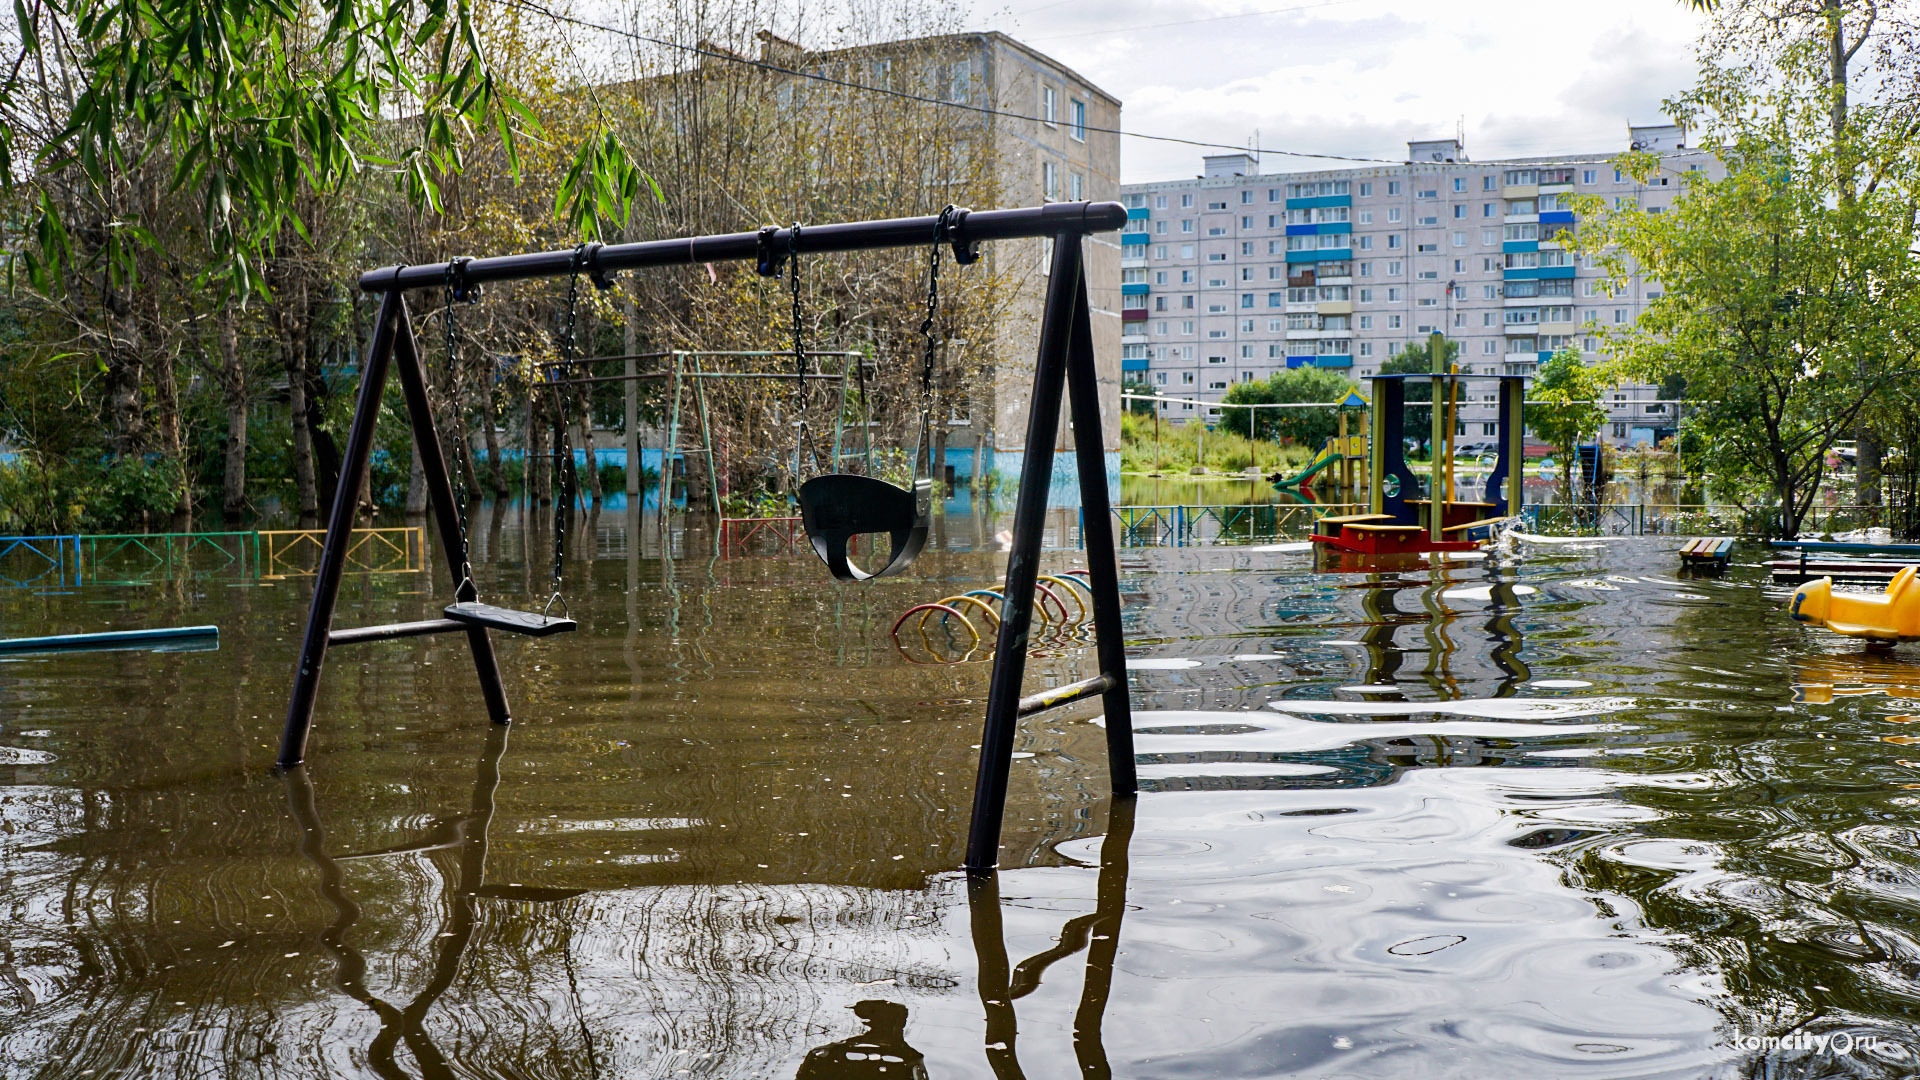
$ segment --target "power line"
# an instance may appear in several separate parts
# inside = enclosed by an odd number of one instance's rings
[[[797,70],[728,52],[689,45],[583,19],[552,10],[530,0],[498,0],[504,4],[541,15],[554,21],[573,25],[707,58],[735,63],[782,75],[931,105],[957,109],[991,117],[1047,124],[1042,118],[963,102],[950,101],[886,87],[861,84],[818,73]],[[1150,134],[1086,125],[1084,131],[1234,152],[1251,153],[1246,147],[1171,136]],[[1306,159],[1336,160],[1369,164],[1404,164],[1398,160],[1348,155],[1264,149],[1258,153]]]
[[[532,0],[496,0],[502,3],[552,20],[706,58],[747,66],[775,74],[996,118],[1044,124],[1056,123],[1040,117],[962,102],[946,100],[887,87],[858,83],[818,73],[797,70],[730,52],[689,45],[591,21],[552,10]],[[1269,155],[1309,160],[1322,160],[1398,166],[1411,165],[1442,166],[1467,169],[1493,166],[1566,166],[1594,164],[1600,157],[1506,159],[1489,162],[1454,161],[1414,162],[1399,159],[1245,146],[1088,125],[1081,126],[1083,131],[1250,155],[1256,158]],[[1336,4],[1355,0],[1330,0]]]
[[[1296,12],[1355,3],[1360,0],[1322,0],[1324,2],[1271,9],[1121,27],[1104,27],[1098,30],[1041,36],[1030,39],[1036,41],[1058,40],[1136,31],[1177,27]]]

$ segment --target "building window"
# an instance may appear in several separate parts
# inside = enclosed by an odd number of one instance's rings
[[[1402,317],[1397,314],[1388,315],[1388,329],[1400,329],[1402,326]]]
[[[1073,139],[1084,142],[1087,136],[1087,127],[1086,104],[1079,100],[1075,99],[1070,101],[1071,122],[1072,124],[1070,134]]]
[[[1195,247],[1191,244],[1182,244],[1180,247],[1180,258],[1185,259],[1190,259],[1194,257]]]
[[[1360,315],[1358,321],[1358,328],[1362,330],[1371,330],[1373,327],[1373,315]]]
[[[1054,126],[1056,122],[1056,92],[1053,87],[1042,85],[1040,92],[1040,116],[1042,121],[1049,126]]]
[[[1240,295],[1240,307],[1243,309],[1250,309],[1254,307],[1254,294],[1249,293]]]
[[[1195,230],[1195,221],[1192,219],[1183,219],[1180,223],[1180,231],[1184,234],[1192,234]]]
[[[1466,211],[1467,207],[1464,205],[1455,205],[1453,208],[1453,218],[1457,220],[1466,218]]]
[[[1399,234],[1389,234],[1387,238],[1388,242],[1387,247],[1391,250],[1401,248],[1403,237]]]
[[[1466,232],[1457,231],[1452,234],[1452,244],[1456,247],[1466,246],[1468,235]]]
[[[1360,250],[1372,250],[1374,237],[1371,235],[1361,235],[1358,240],[1358,246]]]
[[[1387,195],[1394,196],[1401,194],[1401,182],[1396,180],[1394,181],[1389,181],[1387,185]]]
[[[1164,260],[1168,258],[1168,250],[1166,245],[1156,245],[1153,249],[1153,258],[1157,260]]]
[[[1155,382],[1159,385],[1166,385],[1168,380],[1167,377],[1168,373],[1164,371],[1155,372]]]
[[[1271,292],[1267,294],[1267,306],[1271,308],[1278,308],[1282,306],[1282,293],[1278,292]]]
[[[1392,277],[1398,277],[1403,271],[1403,265],[1401,261],[1397,260],[1390,260],[1387,265],[1387,276]],[[1389,299],[1398,299],[1396,295]],[[1397,294],[1397,290],[1390,290]]]
[[[1186,320],[1181,322],[1181,334],[1186,335],[1190,335],[1195,333],[1195,322],[1191,320]]]
[[[1373,355],[1373,342],[1361,342],[1359,345],[1359,355],[1363,357],[1369,357]]]
[[[1195,385],[1197,378],[1196,373],[1192,372],[1182,372],[1182,385]]]
[[[1180,204],[1181,208],[1191,208],[1194,203],[1194,197],[1192,193],[1182,193]]]
[[[1453,192],[1465,192],[1467,188],[1466,178],[1462,177],[1458,177],[1453,179]]]
[[[1498,355],[1498,341],[1489,339],[1483,342],[1483,355]]]
[[[1243,205],[1252,203],[1252,192],[1250,189],[1240,191],[1240,201]],[[1250,221],[1252,219],[1246,219]]]
[[[1583,170],[1582,177],[1582,184],[1591,185],[1596,182],[1596,171],[1591,169]]]
[[[1388,219],[1389,223],[1399,223],[1402,219],[1402,210],[1398,207],[1390,207],[1388,210]]]
[[[1496,190],[1496,177],[1489,175],[1483,178],[1483,191],[1491,191]]]
[[[1043,199],[1047,201],[1055,201],[1059,198],[1058,166],[1052,162],[1042,162],[1042,177]]]
[[[1386,302],[1393,303],[1399,302],[1402,298],[1402,289],[1398,287],[1389,287],[1387,291]]]
[[[1359,263],[1359,276],[1364,277],[1372,277],[1372,263],[1369,261],[1363,261]]]
[[[1069,172],[1069,200],[1074,201],[1080,201],[1084,199],[1084,177],[1077,172]]]
[[[1156,195],[1154,199],[1154,209],[1167,209],[1167,197],[1164,195]]]

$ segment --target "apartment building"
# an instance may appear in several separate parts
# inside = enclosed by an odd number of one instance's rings
[[[1161,416],[1176,421],[1218,417],[1204,402],[1219,400],[1232,385],[1303,365],[1337,369],[1364,380],[1403,347],[1437,330],[1460,343],[1461,368],[1482,373],[1532,374],[1540,362],[1570,344],[1597,358],[1596,326],[1630,323],[1658,293],[1658,282],[1635,279],[1624,292],[1608,296],[1599,287],[1601,273],[1574,258],[1555,237],[1576,224],[1568,195],[1593,194],[1660,212],[1680,193],[1685,172],[1719,167],[1711,155],[1685,147],[1685,131],[1677,126],[1630,127],[1631,146],[1660,154],[1663,168],[1648,185],[1611,167],[1611,154],[1553,155],[1550,160],[1471,162],[1457,139],[1409,141],[1407,163],[1305,173],[1260,174],[1251,154],[1208,155],[1198,178],[1122,187],[1131,220],[1122,238],[1122,364],[1127,380],[1183,402],[1160,402]],[[1654,441],[1673,429],[1672,411],[1650,386],[1625,386],[1614,392],[1602,437],[1615,444]],[[1458,434],[1469,439],[1494,433],[1494,391],[1474,387],[1461,411]]]

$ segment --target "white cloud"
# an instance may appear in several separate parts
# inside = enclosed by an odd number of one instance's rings
[[[1699,19],[1677,0],[1615,0],[1609,4],[1547,5],[1521,0],[1484,0],[1452,5],[1415,4],[1404,0],[1323,0],[1271,14],[1217,18],[1281,7],[1272,0],[1015,0],[981,22],[1050,54],[1123,101],[1123,128],[1240,146],[1259,138],[1261,146],[1400,160],[1409,138],[1446,137],[1463,121],[1468,153],[1477,159],[1624,149],[1627,122],[1658,122],[1660,102],[1690,85]],[[1204,149],[1129,138],[1123,142],[1123,177],[1131,183],[1196,174]],[[1269,155],[1263,165],[1270,172],[1332,165]]]

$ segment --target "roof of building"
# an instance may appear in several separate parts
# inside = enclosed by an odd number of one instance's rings
[[[965,31],[950,34],[904,39],[821,51],[814,54],[821,57],[918,45],[942,40],[993,42],[1023,54],[1038,62],[1056,69],[1065,76],[1117,107],[1121,105],[1120,99],[1094,84],[1076,71],[1054,58],[1000,31]]]

